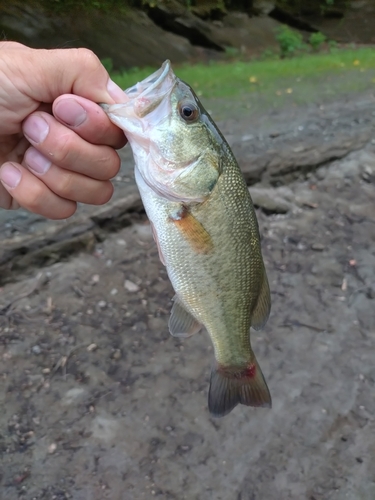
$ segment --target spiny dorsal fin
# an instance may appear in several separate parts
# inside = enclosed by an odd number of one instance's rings
[[[173,298],[174,302],[171,312],[171,314],[168,325],[171,335],[179,338],[189,337],[194,334],[199,332],[201,330],[202,326],[186,309],[177,295]]]

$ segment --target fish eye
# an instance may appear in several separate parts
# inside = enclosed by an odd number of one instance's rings
[[[179,111],[180,115],[184,120],[188,122],[192,122],[196,120],[199,116],[199,111],[197,107],[194,103],[183,103],[179,105]]]

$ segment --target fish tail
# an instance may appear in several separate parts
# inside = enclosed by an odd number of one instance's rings
[[[271,407],[271,398],[269,390],[261,370],[253,353],[251,362],[247,366],[243,368],[224,366],[218,364],[212,369],[208,399],[208,406],[211,415],[215,417],[222,417],[226,415],[238,404],[256,407]]]

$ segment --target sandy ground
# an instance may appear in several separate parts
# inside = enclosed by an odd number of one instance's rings
[[[337,160],[332,159],[296,178],[285,176],[285,182],[265,182],[254,187],[265,261],[271,286],[273,304],[271,317],[263,332],[252,332],[252,343],[273,396],[272,410],[238,407],[225,419],[212,419],[207,412],[208,379],[213,355],[209,337],[204,332],[182,342],[168,334],[167,324],[173,291],[158,257],[147,220],[139,211],[130,214],[124,227],[113,227],[85,249],[53,264],[21,269],[0,290],[0,498],[33,500],[133,500],[153,498],[199,500],[373,500],[375,496],[375,367],[374,363],[375,333],[375,146],[371,138]],[[235,148],[245,169],[247,140],[257,145],[257,137],[252,138],[253,126],[243,121],[224,123],[225,134],[238,138],[235,127],[249,135]],[[262,134],[280,128],[289,120],[297,134],[307,115],[303,110],[292,116],[291,110],[258,126]],[[8,222],[9,238],[25,232],[21,216]],[[132,183],[128,152],[119,183]],[[366,100],[361,116],[375,113],[375,100]],[[320,126],[327,129],[336,125],[326,120]],[[354,131],[362,123],[357,121],[349,125]],[[337,114],[346,107],[339,103],[336,107]],[[372,124],[365,129],[372,135]],[[307,132],[303,143],[314,132]]]

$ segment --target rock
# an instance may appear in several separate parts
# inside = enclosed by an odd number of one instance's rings
[[[294,4],[295,7],[285,7],[285,2],[276,2],[276,8],[269,14],[281,21],[295,27],[309,31],[319,31],[326,35],[328,39],[335,40],[342,43],[375,43],[375,37],[373,28],[375,20],[375,5],[373,0],[336,0],[332,2],[324,4],[315,0],[304,0]]]
[[[325,247],[323,244],[319,243],[313,243],[311,246],[312,250],[318,251],[322,251],[326,248]]]
[[[192,44],[219,51],[223,51],[228,47],[235,47],[244,52],[250,51],[257,52],[277,46],[275,35],[275,29],[280,25],[274,20],[268,17],[254,18],[250,18],[245,12],[230,12],[223,17],[219,24],[205,21],[196,16],[191,12],[183,8],[181,4],[176,1],[170,1],[166,3],[159,3],[149,9],[149,15],[156,24],[164,29],[184,37],[188,39]]]
[[[38,355],[42,353],[42,350],[40,346],[38,345],[34,345],[31,350],[32,350],[33,354]]]
[[[145,12],[128,8],[126,15],[117,15],[111,10],[93,9],[85,10],[85,15],[77,15],[76,11],[59,13],[53,12],[44,8],[42,3],[34,2],[28,5],[21,1],[16,0],[11,2],[2,2],[0,6],[0,29],[6,38],[23,43],[36,48],[71,47],[86,47],[91,49],[102,59],[110,59],[115,69],[119,69],[149,65],[158,66],[167,58],[177,62],[182,62],[198,56],[200,52],[198,48],[193,47],[187,39],[165,31],[154,23]],[[114,33],[117,38],[114,44]]]
[[[375,171],[368,165],[363,165],[361,169],[361,176],[363,180],[369,183],[370,183],[374,182],[375,178]]]
[[[121,359],[122,355],[121,350],[119,349],[115,349],[111,355],[111,358],[115,360],[117,360]]]
[[[130,292],[134,293],[139,291],[140,289],[138,285],[133,282],[129,280],[125,280],[124,284],[124,288]]]
[[[287,188],[277,189],[258,187],[253,186],[250,191],[254,206],[261,208],[264,211],[269,214],[281,214],[286,213],[293,208],[293,204],[285,198],[285,194],[286,190],[290,192],[291,196],[293,196],[291,190]]]
[[[266,16],[270,14],[274,9],[275,7],[276,1],[268,0],[254,0],[253,3],[253,9],[256,14],[262,16]]]

